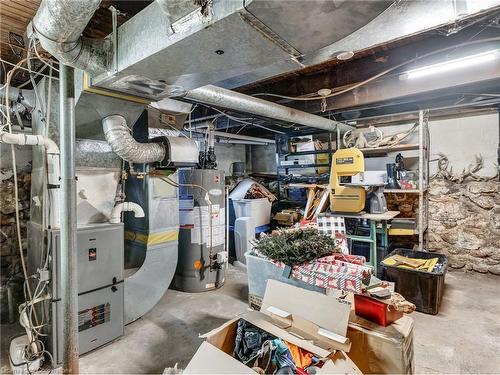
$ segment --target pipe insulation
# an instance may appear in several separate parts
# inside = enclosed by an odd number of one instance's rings
[[[166,148],[164,144],[160,143],[141,143],[136,141],[131,134],[124,117],[120,115],[111,115],[106,117],[102,121],[104,134],[107,141],[110,145],[113,151],[124,160],[133,163],[147,163],[163,161],[166,155]]]
[[[110,218],[110,223],[121,223],[121,212],[127,211],[134,212],[134,217],[141,218],[145,216],[144,210],[142,208],[139,204],[132,202],[122,202],[115,206],[112,210]]]
[[[64,64],[83,70],[92,75],[98,75],[107,72],[110,59],[110,42],[104,39],[91,39],[80,36],[95,12],[99,7],[101,0],[43,0],[32,22],[32,26],[43,48]]]
[[[351,126],[316,115],[291,108],[268,101],[226,89],[211,85],[207,85],[188,91],[184,96],[186,99],[218,107],[230,109],[235,111],[247,113],[316,128],[334,132],[337,127],[342,131],[353,130]]]

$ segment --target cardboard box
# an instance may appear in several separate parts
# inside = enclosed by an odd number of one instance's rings
[[[282,225],[291,226],[300,220],[301,216],[297,211],[293,210],[283,210],[280,212],[276,213],[273,219],[277,221],[279,225]]]
[[[327,358],[318,374],[362,374],[357,367],[346,354],[351,345],[346,335],[351,303],[318,293],[299,288],[273,280],[268,280],[261,311],[250,311],[245,313],[204,335],[206,339],[195,354],[184,371],[184,374],[256,374],[253,370],[243,364],[233,357],[238,320],[243,319],[275,336],[298,346],[321,358]]]
[[[387,327],[384,327],[352,314],[348,328],[347,335],[351,343],[351,349],[349,352],[349,356],[364,374],[414,374],[413,328],[413,319],[406,315],[396,321]]]

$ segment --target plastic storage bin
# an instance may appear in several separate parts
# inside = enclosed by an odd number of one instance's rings
[[[271,219],[271,209],[272,205],[267,198],[260,198],[258,199],[230,199],[230,225],[234,225],[235,219],[242,217],[253,217],[255,226],[258,227],[269,224]]]
[[[283,270],[266,259],[253,255],[248,252],[245,254],[247,271],[249,294],[249,298],[256,297],[263,298],[265,291],[268,278],[309,290],[316,291],[324,294],[326,293],[326,289],[309,284],[296,279],[283,276]]]
[[[443,264],[441,272],[428,272],[397,267],[380,264],[383,270],[384,279],[388,281],[395,282],[395,291],[399,293],[409,301],[415,304],[417,311],[434,315],[438,313],[440,304],[444,293],[445,283],[445,276],[448,262],[446,255],[429,252],[415,251],[407,249],[396,249],[387,256],[389,257],[396,254],[411,258],[427,259],[436,257],[439,258],[438,262]]]

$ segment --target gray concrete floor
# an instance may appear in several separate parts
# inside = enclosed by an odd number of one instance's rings
[[[198,336],[207,332],[247,309],[247,297],[246,274],[237,268],[229,267],[226,285],[217,291],[194,294],[183,293],[169,290],[155,308],[139,320],[125,327],[125,335],[113,343],[81,357],[80,367],[81,373],[161,373],[165,367],[169,367],[178,363],[180,368],[186,365],[202,341]],[[415,321],[414,342],[416,373],[500,373],[500,297],[498,293],[499,277],[486,275],[451,272],[446,275],[446,291],[439,315],[435,316],[418,313],[411,314]],[[9,339],[20,329],[14,325],[2,325],[1,350],[2,371],[7,363],[7,351]]]

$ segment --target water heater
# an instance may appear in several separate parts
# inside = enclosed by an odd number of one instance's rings
[[[209,169],[196,169],[187,168],[178,170],[179,194],[179,217],[180,225],[178,262],[173,284],[175,289],[187,292],[199,292],[215,289],[223,285],[225,278],[225,271],[227,263],[227,253],[225,249],[225,198],[224,171]]]

